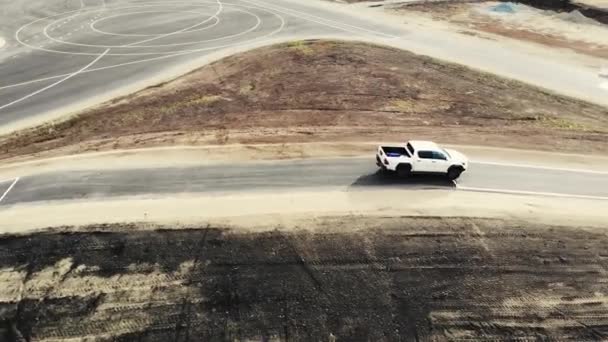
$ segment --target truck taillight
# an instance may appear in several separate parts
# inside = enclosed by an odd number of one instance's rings
[[[385,157],[384,159],[384,164],[387,165],[390,163],[388,161]]]

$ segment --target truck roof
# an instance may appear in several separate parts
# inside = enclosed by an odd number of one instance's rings
[[[435,150],[439,149],[439,147],[436,143],[429,141],[416,140],[408,141],[408,143],[410,143],[414,149],[415,150]]]

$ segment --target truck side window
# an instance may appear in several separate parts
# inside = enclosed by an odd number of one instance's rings
[[[414,150],[411,144],[409,143],[407,143],[407,148],[411,155],[413,156],[414,154]]]
[[[433,159],[442,160],[447,160],[447,157],[442,153],[437,151],[433,151]]]
[[[426,159],[433,159],[433,155],[434,156],[432,151],[418,151],[418,154],[419,158]]]

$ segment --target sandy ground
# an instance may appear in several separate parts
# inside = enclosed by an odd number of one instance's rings
[[[541,44],[549,47],[556,48],[570,49],[576,52],[606,59],[608,55],[608,26],[600,24],[577,13],[559,13],[551,11],[541,10],[520,4],[513,5],[515,13],[495,13],[491,9],[501,3],[498,2],[487,1],[470,3],[462,2],[449,2],[415,4],[397,7],[395,12],[410,16],[411,14],[422,15],[437,21],[447,22],[460,27],[462,33],[484,37],[485,33],[509,38]],[[490,36],[485,36],[489,39],[497,39]]]
[[[177,229],[173,225],[152,227],[139,224],[89,226],[86,232],[52,232],[28,236],[0,236],[0,339],[12,341],[19,339],[42,341],[97,339],[126,341],[255,340],[278,341],[306,341],[419,340],[424,341],[532,339],[604,340],[608,335],[608,298],[605,292],[607,230],[581,226],[556,226],[521,221],[443,217],[405,217],[329,216],[300,219],[296,225],[278,224],[256,231],[206,225]]]
[[[494,12],[492,9],[501,4],[500,2],[490,1],[486,2],[472,4],[471,8],[474,13],[473,16],[476,14],[500,21],[505,25],[526,29],[549,35],[559,35],[573,41],[581,41],[602,46],[608,46],[608,25],[603,25],[590,18],[580,15],[580,12],[566,13],[559,13],[552,11],[541,10],[522,4],[511,4],[510,6],[516,13],[506,13]]]
[[[575,0],[574,2],[582,4],[584,4],[597,7],[600,8],[608,9],[608,0]]]
[[[539,222],[604,226],[608,217],[604,209],[606,202],[601,200],[571,199],[482,193],[461,191],[429,190],[350,190],[326,188],[317,190],[295,191],[286,192],[256,191],[241,194],[227,193],[187,194],[158,197],[151,196],[141,197],[115,198],[110,200],[63,201],[18,205],[2,209],[0,232],[11,233],[22,233],[47,227],[74,226],[101,223],[143,222],[167,224],[237,223],[241,226],[248,226],[247,222],[269,224],[283,222],[292,215],[304,215],[313,216],[351,213],[378,216],[389,215],[490,217],[531,220]]]
[[[452,143],[599,153],[608,151],[608,112],[605,108],[569,98],[558,96],[521,83],[392,48],[363,44],[332,41],[300,41],[252,51],[213,63],[183,77],[107,103],[66,121],[47,125],[13,134],[0,140],[0,159],[26,154],[47,156],[104,150],[173,145],[197,145],[243,143],[288,143],[330,141],[350,141],[364,137],[370,141],[403,139],[409,137],[442,141],[447,136]]]

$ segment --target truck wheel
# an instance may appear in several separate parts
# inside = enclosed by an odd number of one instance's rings
[[[460,176],[463,171],[463,169],[459,167],[450,167],[448,170],[447,174],[447,178],[450,180],[455,180],[460,177]]]
[[[411,165],[409,164],[401,164],[397,166],[396,171],[398,176],[403,177],[409,177],[411,174]]]

